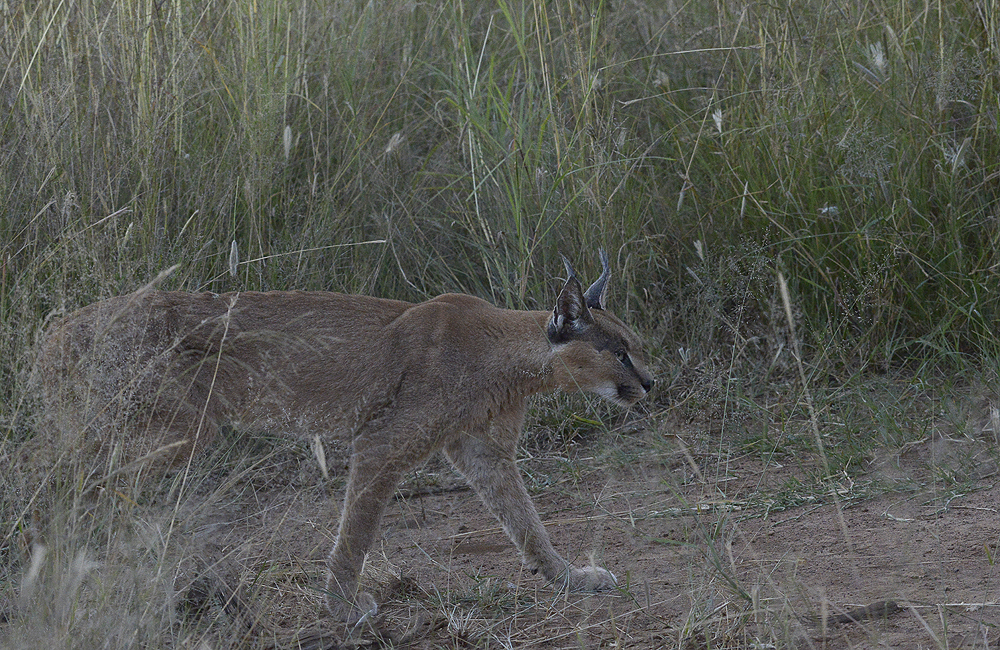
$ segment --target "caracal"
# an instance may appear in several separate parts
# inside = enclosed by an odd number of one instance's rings
[[[527,566],[561,587],[582,591],[611,589],[617,581],[609,571],[595,566],[575,567],[556,552],[528,494],[514,459],[529,396],[550,391],[587,391],[628,407],[650,392],[654,381],[646,367],[640,337],[603,307],[609,275],[607,255],[601,250],[603,273],[585,292],[567,261],[568,277],[551,312],[502,309],[471,295],[447,294],[419,303],[326,292],[236,292],[220,294],[157,291],[151,288],[92,304],[53,322],[42,339],[36,370],[42,393],[42,429],[59,437],[59,448],[103,457],[102,469],[183,462],[206,447],[222,424],[343,440],[350,445],[350,468],[336,542],[328,557],[327,601],[331,616],[351,624],[378,610],[372,596],[359,590],[359,576],[365,556],[378,535],[381,515],[403,475],[438,449],[468,481],[519,550]]]

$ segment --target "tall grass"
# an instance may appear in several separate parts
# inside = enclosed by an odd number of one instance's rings
[[[611,248],[628,296],[643,296],[641,320],[655,329],[670,305],[696,298],[708,279],[732,301],[748,289],[740,264],[762,268],[748,305],[767,313],[777,268],[790,279],[812,344],[836,342],[836,362],[891,364],[935,350],[972,354],[994,348],[996,256],[997,62],[992,6],[892,3],[849,7],[823,2],[745,7],[723,3],[685,7],[642,2],[577,4],[448,2],[437,4],[348,2],[67,2],[9,3],[1,47],[8,63],[0,78],[8,111],[2,122],[3,315],[36,324],[46,312],[128,290],[174,262],[183,268],[169,283],[191,289],[320,287],[416,298],[462,288],[514,306],[547,302],[557,249],[570,253],[590,270],[596,244]],[[236,240],[245,263],[236,281],[224,275],[229,242]],[[707,279],[685,270],[701,262],[694,241],[719,265]],[[675,319],[664,339],[691,338],[700,323]]]

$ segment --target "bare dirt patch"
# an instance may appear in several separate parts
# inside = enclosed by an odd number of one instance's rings
[[[524,570],[511,544],[476,496],[441,461],[433,461],[403,485],[384,517],[382,542],[368,559],[364,582],[380,602],[380,614],[347,638],[322,619],[322,566],[336,528],[340,493],[321,486],[307,459],[285,458],[235,484],[225,498],[190,499],[180,515],[187,541],[176,586],[202,615],[201,631],[217,645],[225,641],[213,632],[214,621],[242,619],[246,644],[271,647],[333,646],[578,648],[867,647],[995,647],[1000,637],[1000,577],[995,564],[1000,543],[1000,495],[992,446],[983,440],[930,438],[881,451],[858,470],[816,480],[817,458],[762,458],[716,438],[709,427],[684,427],[650,420],[609,448],[582,448],[569,457],[541,456],[522,461],[522,468],[557,549],[578,564],[594,560],[616,573],[622,589],[611,595],[565,594]]]

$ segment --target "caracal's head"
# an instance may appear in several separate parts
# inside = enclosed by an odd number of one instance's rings
[[[610,272],[607,254],[602,248],[600,254],[603,270],[600,278],[584,292],[569,262],[564,257],[568,278],[557,300],[547,327],[547,336],[554,349],[555,357],[553,366],[557,387],[563,390],[591,392],[624,406],[630,406],[642,398],[652,389],[655,380],[645,366],[645,356],[641,339],[618,318],[603,308]]]

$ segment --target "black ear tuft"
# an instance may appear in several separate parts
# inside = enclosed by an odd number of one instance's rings
[[[548,339],[554,344],[568,340],[588,327],[593,321],[584,297],[582,286],[574,274],[571,273],[558,297],[547,330]]]
[[[559,252],[560,257],[562,260],[566,271],[567,277],[567,281],[571,278],[575,277],[575,272],[569,260],[566,256]]]
[[[606,301],[607,289],[608,281],[610,277],[610,271],[609,258],[604,248],[599,248],[599,254],[602,265],[602,272],[599,278],[588,288],[584,294],[587,306],[593,309],[604,309],[603,305]]]

